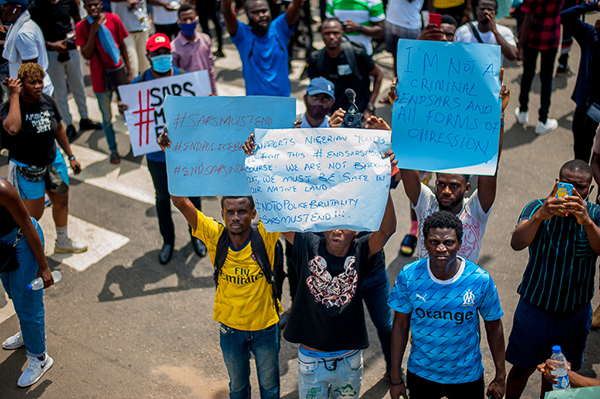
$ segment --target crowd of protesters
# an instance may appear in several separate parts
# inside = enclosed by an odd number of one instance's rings
[[[506,345],[502,321],[503,312],[492,276],[477,265],[484,235],[496,196],[498,175],[478,177],[478,188],[470,195],[470,176],[438,173],[429,188],[430,173],[397,169],[393,151],[383,154],[392,163],[392,187],[402,181],[413,215],[409,232],[402,241],[400,254],[419,258],[402,269],[391,289],[382,249],[397,229],[394,203],[389,195],[379,230],[369,233],[340,229],[320,233],[268,233],[260,222],[252,226],[256,211],[252,197],[222,197],[222,224],[203,214],[200,198],[169,196],[164,152],[146,154],[156,196],[156,206],[163,245],[158,255],[161,265],[171,261],[175,239],[170,207],[172,201],[188,221],[193,248],[200,258],[208,254],[215,268],[214,320],[220,323],[221,352],[229,374],[231,398],[250,398],[250,353],[255,357],[261,398],[280,398],[279,367],[280,328],[285,339],[298,345],[298,389],[301,399],[360,395],[363,367],[362,350],[368,346],[363,301],[378,331],[392,399],[410,398],[519,398],[536,367],[543,372],[541,395],[552,389],[550,349],[558,344],[570,362],[569,372],[582,386],[595,384],[574,373],[581,368],[589,328],[600,327],[600,309],[592,310],[596,263],[600,248],[600,207],[587,200],[594,180],[600,184],[600,140],[596,132],[600,121],[599,79],[593,72],[600,64],[600,18],[591,26],[579,17],[600,9],[597,1],[584,4],[554,0],[516,2],[517,31],[497,23],[498,0],[322,0],[318,6],[323,49],[313,49],[313,16],[309,0],[225,0],[168,1],[158,0],[2,0],[0,77],[5,84],[0,116],[1,147],[9,150],[9,176],[0,182],[0,244],[14,244],[19,269],[1,274],[2,282],[14,305],[22,330],[2,343],[5,349],[27,348],[28,366],[18,381],[19,387],[33,386],[54,363],[46,351],[42,291],[25,291],[25,282],[41,276],[46,288],[54,283],[43,253],[43,234],[38,224],[48,196],[56,227],[55,252],[84,253],[88,246],[67,235],[69,170],[82,172],[69,144],[82,130],[102,129],[108,145],[110,164],[120,164],[111,105],[116,99],[120,113],[129,108],[117,96],[117,86],[152,81],[199,70],[208,70],[212,95],[218,95],[214,59],[223,56],[223,32],[227,32],[241,59],[246,95],[291,96],[291,49],[302,43],[306,51],[306,75],[311,79],[303,99],[306,109],[296,127],[338,127],[350,103],[345,91],[352,88],[366,128],[391,130],[387,122],[375,115],[375,104],[396,101],[395,82],[387,95],[379,98],[384,73],[372,56],[385,48],[393,56],[395,74],[398,39],[475,43],[500,46],[503,61],[522,60],[523,72],[515,115],[518,124],[529,123],[528,102],[539,54],[541,83],[540,106],[535,134],[547,134],[559,126],[550,116],[553,74],[569,72],[567,62],[573,38],[582,49],[573,100],[576,105],[573,118],[574,158],[563,163],[547,198],[531,200],[523,209],[510,240],[513,250],[529,249],[529,258],[518,292],[520,298]],[[282,254],[280,235],[285,239],[292,305],[285,314],[271,277]],[[82,61],[88,61],[92,86],[103,121],[88,119]],[[482,317],[496,373],[486,389],[480,344]],[[503,143],[505,111],[511,97],[500,72],[501,98],[499,160]],[[573,185],[572,195],[557,198],[558,181]],[[78,127],[67,102],[70,91],[79,111]],[[166,130],[157,139],[163,149],[171,145]],[[246,155],[254,154],[252,135],[244,145]],[[411,345],[405,373],[402,364],[408,341]],[[242,268],[247,278],[239,284],[234,276]],[[440,14],[439,20],[424,21],[427,14]],[[66,163],[55,141],[69,159]],[[513,365],[507,374],[505,360]]]

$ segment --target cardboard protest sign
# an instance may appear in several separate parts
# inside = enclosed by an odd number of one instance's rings
[[[119,86],[119,92],[123,104],[128,105],[129,109],[124,114],[129,133],[133,154],[137,156],[161,150],[156,140],[166,123],[164,108],[164,100],[167,95],[192,97],[197,96],[206,96],[211,93],[210,81],[207,70],[204,70],[170,77],[157,79],[129,85]]]
[[[166,157],[169,192],[177,196],[211,196],[220,195],[241,196],[250,195],[244,164],[245,156],[242,146],[252,132],[259,128],[286,128],[294,125],[296,100],[292,98],[259,96],[233,97],[202,97],[188,98],[168,96],[165,101],[164,107],[171,146],[166,150]]]
[[[392,147],[398,160],[398,168],[465,174],[494,175],[497,166],[501,107],[499,74],[500,68],[500,46],[476,44],[399,40],[397,70],[399,83],[396,88],[399,99],[393,104],[392,129]]]
[[[320,128],[316,129],[255,130],[256,151],[254,155],[246,158],[245,169],[258,214],[267,231],[272,232],[299,231],[323,231],[340,228],[361,231],[375,231],[379,229],[386,205],[390,183],[391,167],[389,159],[382,159],[382,154],[390,149],[391,132],[380,130],[337,128]]]
[[[600,387],[589,387],[587,388],[581,388],[562,390],[547,392],[544,399],[596,399],[600,398]]]

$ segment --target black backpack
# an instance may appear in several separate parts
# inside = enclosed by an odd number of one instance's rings
[[[264,275],[266,280],[272,287],[273,299],[275,308],[277,311],[277,300],[281,300],[283,283],[285,279],[286,275],[284,268],[284,251],[281,242],[278,240],[275,247],[274,267],[271,266],[264,242],[257,227],[253,225],[251,228],[250,239],[255,259],[259,265]],[[230,243],[229,230],[225,227],[217,243],[214,266],[214,278],[215,286],[218,286],[218,280],[221,270],[226,258]]]
[[[359,81],[363,81],[356,59],[355,50],[361,50],[366,51],[365,47],[361,43],[357,43],[352,41],[342,39],[342,46],[343,52],[348,63],[352,70],[354,75]],[[316,66],[320,76],[323,76],[323,70],[325,59],[326,53],[326,49],[321,49],[318,55],[317,62]]]

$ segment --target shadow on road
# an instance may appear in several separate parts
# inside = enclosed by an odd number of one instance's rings
[[[195,256],[189,256],[193,250],[191,242],[179,251],[174,251],[171,261],[166,265],[160,265],[157,261],[159,250],[154,250],[147,253],[133,262],[131,268],[120,265],[115,266],[107,273],[104,285],[97,298],[101,302],[106,302],[159,294],[170,292],[176,292],[198,288],[215,287],[212,275],[208,276],[194,277],[192,273],[199,259]],[[150,289],[145,289],[146,285],[157,283],[173,274],[177,276],[177,286],[161,287]],[[109,289],[112,284],[117,284],[123,296],[117,296]]]

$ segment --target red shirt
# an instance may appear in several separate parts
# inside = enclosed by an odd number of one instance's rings
[[[560,43],[560,13],[565,0],[524,0],[521,9],[523,13],[533,13],[532,27],[525,44],[537,50],[547,50],[557,48]]]
[[[104,79],[104,69],[113,69],[119,66],[122,61],[116,66],[111,58],[102,47],[99,37],[96,34],[94,51],[90,61],[90,74],[92,82],[92,88],[95,93],[106,93]],[[121,42],[129,35],[127,31],[118,16],[112,13],[107,12],[105,25],[111,33],[118,47],[120,47]],[[76,24],[76,46],[83,47],[87,44],[91,25],[86,18]]]

